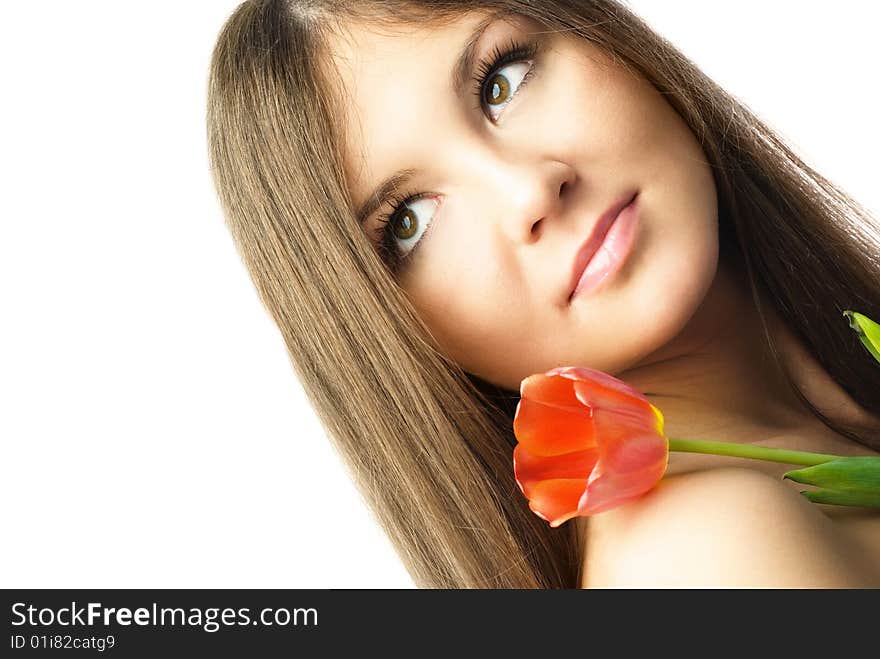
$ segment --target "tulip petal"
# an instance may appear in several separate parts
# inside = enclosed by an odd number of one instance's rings
[[[523,380],[521,386],[522,396],[516,410],[513,425],[515,436],[531,454],[548,456],[580,451],[595,445],[591,410],[587,408],[577,399],[572,388],[572,381],[563,377],[536,375]]]
[[[668,452],[668,441],[662,431],[662,415],[649,403],[647,410],[640,410],[612,408],[600,408],[594,411],[594,432],[599,439],[599,447],[606,462],[613,461],[612,468],[627,471],[627,464],[640,463],[639,454],[646,450],[651,452],[645,459],[651,460],[658,455],[657,451]]]
[[[555,479],[580,479],[585,483],[594,468],[599,457],[599,452],[597,448],[593,448],[582,451],[551,456],[542,456],[529,453],[522,444],[518,444],[513,450],[514,473],[517,482],[526,497],[531,498],[535,485],[541,481]]]
[[[524,398],[520,400],[514,420],[514,433],[519,442],[523,444],[530,453],[546,456],[564,454],[586,449],[595,446],[592,420],[583,412],[572,412],[565,408],[559,408],[531,401]]]
[[[576,397],[582,404],[592,409],[602,408],[619,410],[623,414],[630,414],[635,419],[650,417],[653,423],[654,415],[650,408],[651,404],[642,396],[635,397],[616,388],[606,386],[598,382],[590,381],[575,381],[573,387]],[[625,424],[624,418],[620,420]]]
[[[600,456],[594,471],[602,474],[611,472],[626,476],[640,470],[649,465],[665,465],[668,460],[668,442],[665,438],[654,435],[629,435],[624,441],[612,442],[600,447]]]
[[[648,402],[643,393],[615,377],[601,371],[585,367],[560,367],[547,372],[549,373],[557,373],[572,380],[584,382],[596,383],[607,389],[614,390],[627,396],[632,397]]]
[[[657,432],[657,425],[652,426],[649,419],[658,419],[651,410],[651,417],[621,422],[619,411],[600,409],[595,414],[597,436],[601,438],[599,446],[600,457],[590,477],[587,489],[579,504],[582,514],[594,514],[598,510],[604,510],[647,492],[663,477],[668,465],[668,439],[662,434]]]
[[[536,374],[523,379],[520,386],[521,397],[550,405],[563,407],[567,406],[573,409],[582,409],[582,405],[576,396],[569,378],[556,375],[551,376],[542,374]]]
[[[578,503],[578,510],[580,515],[592,515],[624,504],[639,498],[654,487],[662,479],[667,467],[667,461],[664,459],[644,466],[636,471],[625,473],[616,473],[612,471],[601,470],[601,461],[589,482]]]
[[[550,527],[557,527],[567,520],[579,515],[578,508],[578,502],[586,487],[587,479],[552,479],[536,483],[532,489],[532,495],[529,500],[529,508],[541,517],[550,523]]]

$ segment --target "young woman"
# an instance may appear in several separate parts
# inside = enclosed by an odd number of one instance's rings
[[[880,455],[880,374],[840,313],[846,308],[880,318],[880,241],[875,220],[851,198],[798,159],[772,131],[624,6],[610,0],[418,2],[304,0],[244,2],[226,22],[213,56],[207,106],[213,173],[227,222],[263,302],[284,336],[291,360],[319,417],[419,587],[544,588],[635,586],[859,587],[880,585],[880,515],[870,510],[811,504],[781,474],[792,465],[673,453],[666,478],[637,503],[553,528],[530,511],[514,480],[512,422],[522,378],[560,366],[588,366],[614,375],[641,391],[665,414],[667,435],[849,455]],[[629,221],[617,226],[599,223],[627,204]],[[605,240],[585,277],[584,259]]]

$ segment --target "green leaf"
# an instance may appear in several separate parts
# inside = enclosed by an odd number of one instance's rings
[[[880,456],[847,456],[804,468],[786,472],[783,477],[797,482],[825,488],[855,490],[870,492],[880,495]]]
[[[812,491],[802,491],[801,494],[814,503],[865,507],[870,508],[880,508],[880,492],[870,492],[858,490],[840,490],[820,489]]]
[[[863,344],[879,364],[880,362],[880,325],[863,314],[849,310],[843,311],[843,314],[848,320],[851,328],[853,329]]]

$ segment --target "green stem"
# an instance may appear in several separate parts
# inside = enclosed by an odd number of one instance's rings
[[[757,446],[748,444],[669,438],[669,451],[701,453],[747,458],[802,465],[815,465],[841,458],[840,456]]]

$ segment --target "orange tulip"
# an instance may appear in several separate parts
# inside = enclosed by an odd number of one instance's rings
[[[584,367],[563,367],[527,377],[521,382],[519,402],[513,424],[518,443],[513,452],[515,478],[532,511],[555,527],[576,516],[592,515],[614,508],[638,498],[656,485],[666,471],[669,453],[669,442],[663,431],[664,423],[663,415],[643,394],[606,373]]]

